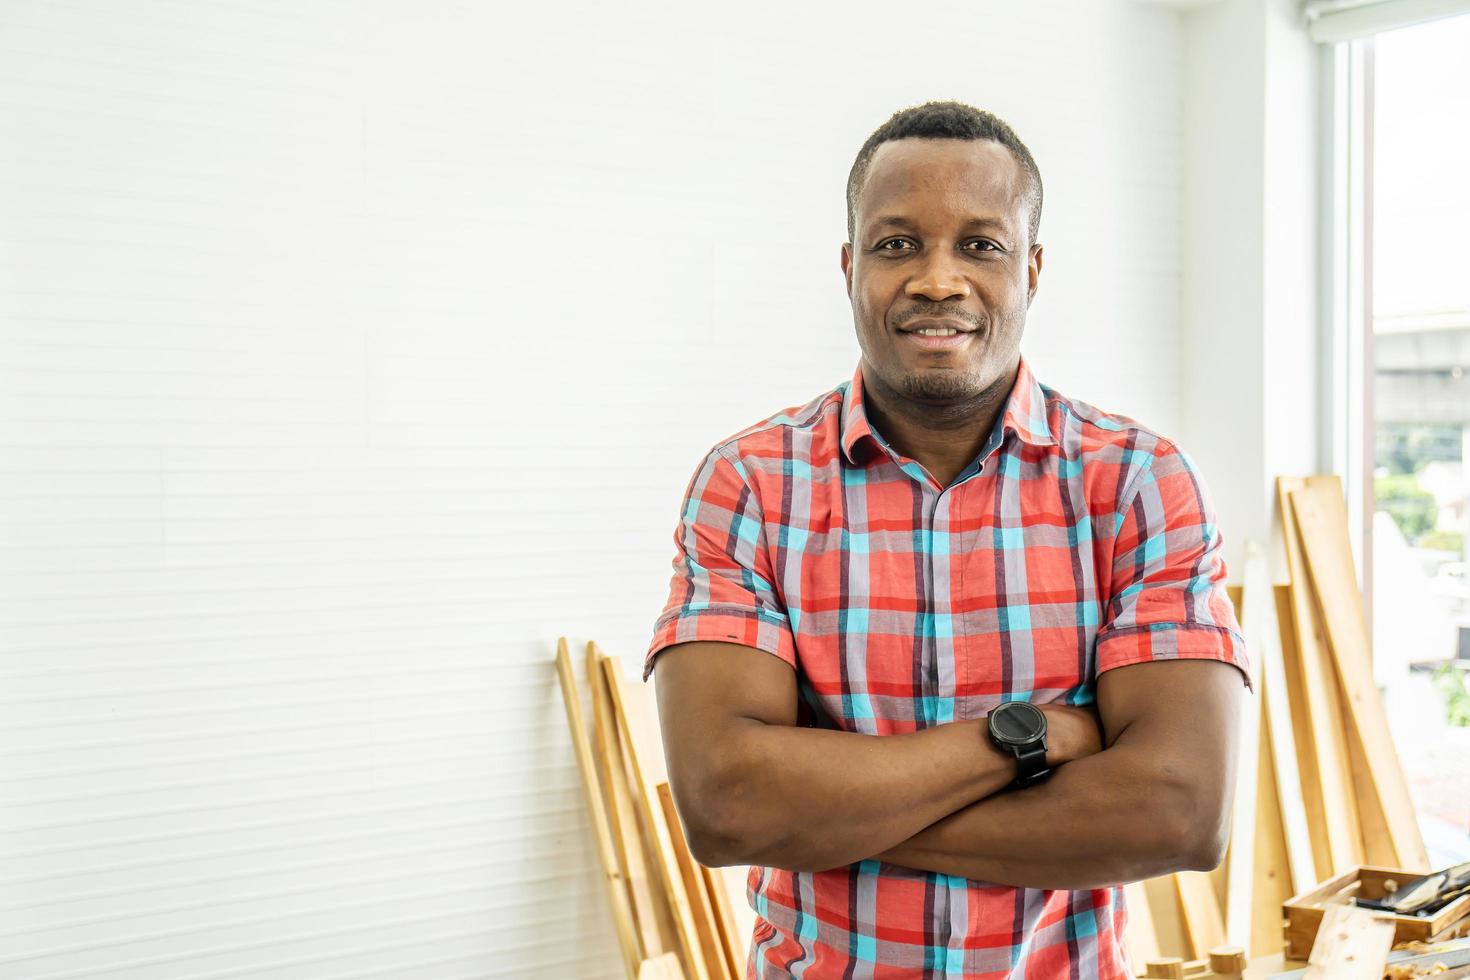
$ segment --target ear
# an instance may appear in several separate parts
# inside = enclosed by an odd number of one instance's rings
[[[1037,244],[1030,246],[1028,265],[1028,293],[1027,306],[1029,307],[1037,289],[1043,262],[1043,246]]]
[[[852,246],[850,242],[844,242],[841,247],[840,263],[846,283],[846,290],[850,300],[852,296],[853,261]]]

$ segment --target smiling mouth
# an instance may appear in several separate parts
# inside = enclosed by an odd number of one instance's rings
[[[899,328],[899,332],[938,337],[953,336],[957,334],[966,334],[975,332],[976,328],[969,323],[954,317],[923,316],[910,321],[908,326]]]
[[[974,332],[953,330],[936,333],[927,331],[900,331],[905,341],[918,347],[923,350],[934,351],[945,351],[954,350],[967,345]]]

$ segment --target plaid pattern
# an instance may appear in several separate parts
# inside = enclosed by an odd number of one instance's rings
[[[1210,497],[1191,459],[1170,440],[1124,416],[1108,414],[1038,383],[1023,357],[1010,397],[980,455],[946,488],[939,488],[918,462],[899,454],[869,425],[864,411],[861,363],[851,378],[805,405],[780,412],[718,444],[704,457],[688,485],[675,540],[672,587],[645,657],[646,683],[661,649],[695,640],[737,642],[774,654],[797,670],[799,723],[885,736],[982,716],[1003,700],[1091,704],[1100,671],[1144,661],[1190,658],[1224,659],[1248,673],[1244,643],[1225,587],[1226,569]],[[1086,891],[1016,888],[869,860],[817,873],[751,866],[747,895],[757,915],[747,977],[1131,978],[1123,943],[1126,915],[1121,887]]]

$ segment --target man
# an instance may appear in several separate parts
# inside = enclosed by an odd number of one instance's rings
[[[749,864],[748,896],[757,914],[748,977],[1130,978],[1121,884],[1184,869],[1216,868],[1226,849],[1239,705],[1250,678],[1242,639],[1228,595],[1212,501],[1191,460],[1174,442],[1133,420],[1067,397],[1035,380],[1018,347],[1042,266],[1040,176],[1030,153],[1003,120],[960,103],[930,103],[898,112],[866,140],[848,179],[848,238],[840,254],[862,357],[850,381],[720,441],[698,466],[686,491],[669,598],[646,656],[644,682],[658,664],[657,698],[671,787],[695,857],[708,866]]]

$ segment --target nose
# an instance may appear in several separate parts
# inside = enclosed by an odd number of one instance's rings
[[[906,294],[911,297],[923,297],[938,302],[953,298],[963,298],[970,295],[970,284],[957,265],[958,259],[946,249],[935,249],[922,259],[914,275],[906,284]]]

